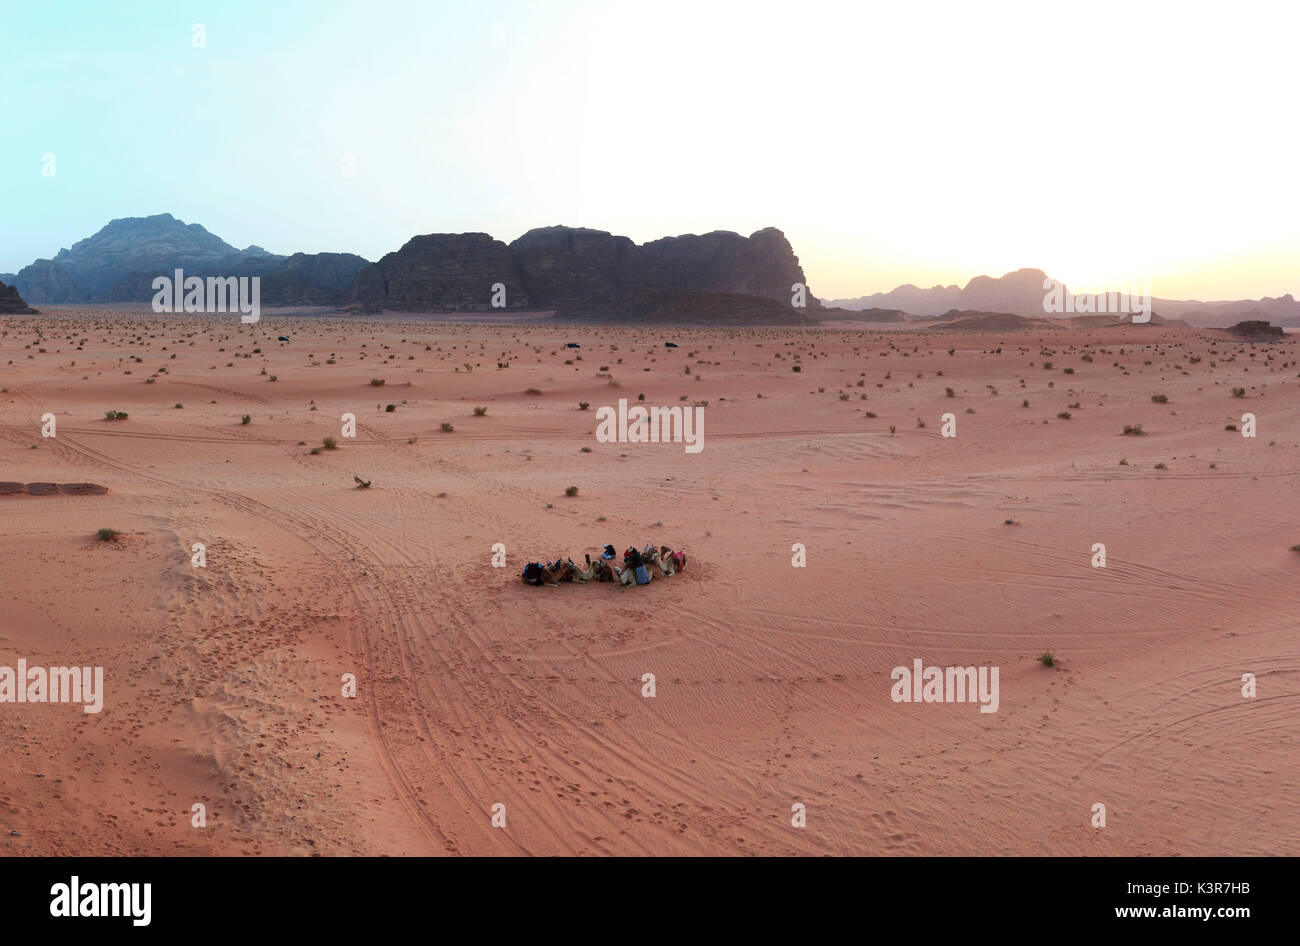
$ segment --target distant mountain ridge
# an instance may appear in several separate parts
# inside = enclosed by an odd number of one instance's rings
[[[153,279],[182,268],[187,276],[260,276],[263,306],[344,306],[360,312],[401,311],[423,312],[492,311],[494,287],[504,287],[504,310],[550,310],[574,318],[707,321],[711,304],[720,323],[802,324],[821,319],[882,322],[936,319],[955,312],[1010,315],[1037,320],[1046,316],[1090,318],[1087,313],[1047,313],[1044,308],[1046,272],[1026,267],[996,278],[978,275],[963,286],[900,286],[891,291],[823,303],[806,290],[806,306],[793,306],[794,285],[808,286],[803,269],[784,233],[769,226],[745,237],[729,230],[665,237],[639,245],[627,237],[583,227],[551,226],[532,229],[508,245],[484,233],[434,233],[417,236],[373,264],[351,253],[276,255],[254,244],[240,250],[199,225],[163,213],[146,217],[120,218],[48,259],[39,259],[14,274],[0,274],[0,281],[25,303],[150,302],[154,296]],[[1222,327],[1238,321],[1264,321],[1300,328],[1300,304],[1289,294],[1274,298],[1210,302],[1152,299],[1153,324],[1175,321],[1199,327]]]
[[[893,290],[849,299],[828,300],[825,305],[852,310],[876,308],[899,309],[915,316],[940,316],[955,309],[1012,314],[1028,318],[1041,318],[1045,316],[1067,317],[1072,313],[1046,313],[1044,306],[1046,273],[1039,269],[1024,268],[999,277],[977,276],[963,286],[936,286],[926,289],[907,284]],[[1247,319],[1265,319],[1281,325],[1300,326],[1300,304],[1289,294],[1277,298],[1215,302],[1186,301],[1152,298],[1152,309],[1165,319],[1178,320],[1197,327],[1216,327]]]
[[[273,254],[256,245],[239,250],[196,223],[187,224],[166,213],[152,216],[114,219],[95,234],[61,250],[53,259],[39,259],[12,276],[12,283],[27,300],[48,303],[146,302],[153,298],[152,279],[183,269],[187,276],[263,276],[263,305],[324,305],[342,303],[352,277],[368,262],[355,254],[299,254],[289,257]]]

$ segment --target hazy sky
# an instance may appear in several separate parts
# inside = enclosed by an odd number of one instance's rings
[[[530,227],[563,223],[607,229],[641,242],[670,234],[779,226],[791,240],[817,296],[835,297],[1039,266],[1081,291],[1148,277],[1155,296],[1232,299],[1300,291],[1300,161],[1296,61],[1300,16],[1297,3],[999,3],[538,0],[295,2],[224,0],[110,3],[4,0],[5,54],[0,63],[0,272],[14,270],[94,232],[113,218],[170,212],[241,247],[255,242],[274,252],[353,251],[374,260],[418,233],[479,230],[509,242]],[[194,24],[204,25],[206,46],[194,46]],[[56,175],[41,175],[51,153]]]

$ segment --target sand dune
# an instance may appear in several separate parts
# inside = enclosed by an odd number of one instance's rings
[[[255,326],[219,317],[165,317],[118,309],[62,309],[6,320],[0,342],[0,480],[27,488],[0,493],[0,662],[105,667],[106,705],[96,716],[67,705],[0,704],[0,851],[6,854],[1298,854],[1300,635],[1293,613],[1300,543],[1300,373],[1294,340],[1255,346],[1213,331],[1153,326],[973,333],[831,329],[654,329],[267,315]],[[607,543],[685,547],[688,570],[644,587],[525,587],[517,577],[527,560],[594,552]],[[704,446],[598,442],[596,409],[645,394],[645,405],[704,406]],[[1000,708],[892,702],[891,669],[924,663],[999,667]],[[78,487],[31,495],[34,483],[102,485],[105,495]],[[1236,431],[1249,411],[1259,426],[1253,440]],[[807,827],[791,827],[793,804],[806,805]],[[1093,804],[1106,805],[1107,827],[1091,827]],[[206,805],[207,827],[191,826],[193,804]],[[1244,673],[1256,675],[1258,696],[1242,697]],[[356,415],[356,437],[341,435],[342,414]],[[1091,567],[1094,544],[1106,545],[1106,568]],[[507,568],[491,567],[495,544],[506,546]],[[942,437],[943,414],[955,415],[957,437]],[[344,674],[356,675],[357,697],[342,695]]]

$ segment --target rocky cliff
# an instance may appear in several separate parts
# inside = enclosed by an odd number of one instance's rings
[[[1281,340],[1286,334],[1283,327],[1273,325],[1266,320],[1245,320],[1237,323],[1225,330],[1235,335],[1251,339]]]
[[[418,237],[356,275],[349,300],[364,311],[480,311],[492,309],[492,285],[504,284],[507,309],[554,309],[593,314],[603,305],[611,314],[661,305],[681,315],[698,312],[707,299],[692,294],[715,293],[777,302],[790,309],[793,283],[805,283],[803,270],[782,232],[769,227],[748,237],[726,231],[664,238],[639,246],[626,237],[597,230],[556,226],[531,230],[508,246],[484,234],[435,234]],[[819,308],[817,300],[808,295],[807,309]],[[740,311],[734,298],[727,303],[728,311]]]
[[[21,297],[16,288],[0,281],[0,314],[38,314],[36,310],[28,306]]]
[[[48,303],[149,302],[155,294],[151,284],[158,275],[170,276],[179,268],[188,276],[262,276],[262,305],[336,305],[344,300],[353,277],[368,261],[352,254],[327,253],[286,257],[270,253],[256,245],[239,250],[197,224],[186,224],[167,213],[148,217],[115,219],[91,237],[60,251],[53,259],[41,259],[15,273],[14,284],[27,299]]]

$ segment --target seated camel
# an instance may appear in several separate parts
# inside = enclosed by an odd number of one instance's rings
[[[576,566],[571,559],[558,559],[544,567],[548,582],[570,582],[574,581],[578,571]]]
[[[613,563],[601,557],[593,560],[588,552],[585,556],[586,568],[575,567],[574,577],[578,581],[585,582],[594,580],[599,582],[622,581],[622,569],[617,568]]]
[[[674,574],[679,570],[675,554],[668,546],[660,546],[655,555],[654,560],[659,567],[663,577],[667,577]]]

